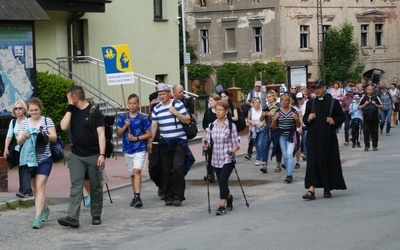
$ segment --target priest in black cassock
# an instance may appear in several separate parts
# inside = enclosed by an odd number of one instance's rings
[[[315,188],[324,188],[324,198],[331,198],[331,190],[337,189],[346,190],[346,185],[343,177],[336,129],[340,128],[345,119],[344,113],[339,102],[330,95],[326,93],[326,88],[325,84],[321,79],[314,82],[312,87],[316,97],[308,102],[303,117],[303,123],[307,126],[308,132],[306,141],[307,153],[307,166],[305,178],[305,186],[308,190],[302,199],[315,200]]]

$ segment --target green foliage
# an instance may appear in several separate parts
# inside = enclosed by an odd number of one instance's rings
[[[267,80],[269,84],[281,83],[285,83],[287,78],[286,69],[282,63],[272,61],[267,63],[256,62],[252,64],[243,64],[227,62],[217,69],[217,80],[219,84],[221,84],[226,88],[233,86],[233,81],[235,82],[235,86],[241,88],[246,91],[252,89],[256,80],[260,80],[264,81]]]
[[[189,64],[191,65],[187,65],[188,73],[188,77],[191,78],[196,78],[210,76],[210,75],[213,71],[213,67],[211,65],[195,64]]]
[[[42,101],[44,107],[43,116],[48,116],[54,121],[57,132],[57,134],[61,135],[64,142],[68,141],[68,131],[61,131],[60,126],[60,122],[64,115],[67,107],[67,101],[66,94],[70,87],[74,85],[72,81],[53,74],[49,74],[46,72],[37,72],[37,77],[36,75],[38,92],[37,93],[37,97]]]
[[[324,62],[325,80],[327,83],[331,83],[336,80],[342,81],[351,79],[356,77],[358,81],[361,74],[364,66],[360,63],[351,73],[351,67],[357,63],[357,59],[359,50],[357,45],[354,41],[354,27],[350,24],[346,23],[339,27],[333,27],[329,29],[326,39],[324,43]]]

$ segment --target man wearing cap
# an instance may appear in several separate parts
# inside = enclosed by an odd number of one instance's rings
[[[345,87],[346,95],[343,99],[342,104],[342,108],[344,112],[345,116],[345,123],[344,130],[345,140],[344,145],[349,145],[349,132],[350,128],[351,116],[349,113],[349,109],[350,105],[353,101],[354,97],[354,93],[352,87]]]
[[[266,94],[265,92],[261,90],[262,84],[262,82],[260,81],[256,81],[254,85],[254,89],[251,91],[249,93],[246,99],[246,105],[252,106],[251,105],[252,99],[256,97],[259,97],[261,100],[261,106],[265,105],[266,103]]]
[[[169,86],[163,83],[157,86],[157,91],[160,102],[154,108],[151,115],[152,121],[152,133],[155,135],[158,127],[160,131],[160,136],[158,146],[158,156],[160,160],[159,162],[161,169],[161,180],[162,190],[165,200],[165,205],[170,206],[180,206],[184,199],[185,183],[184,177],[186,173],[187,163],[187,158],[193,158],[193,157],[187,144],[187,138],[181,122],[187,124],[190,122],[190,117],[181,101],[176,100],[173,107],[172,105],[173,101],[171,98],[171,90]],[[150,154],[152,150],[152,143],[153,137],[148,142],[148,147]]]
[[[305,114],[303,117],[303,123],[307,126],[308,130],[306,145],[307,147],[307,166],[305,180],[305,186],[308,190],[303,199],[311,200],[315,199],[315,188],[324,188],[323,198],[331,198],[331,190],[338,189],[346,190],[346,185],[342,174],[342,170],[337,137],[335,130],[341,126],[345,118],[343,111],[338,101],[329,94],[326,94],[326,88],[325,84],[321,79],[314,82],[312,87],[317,97],[307,103]]]

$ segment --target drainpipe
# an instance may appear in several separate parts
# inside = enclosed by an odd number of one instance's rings
[[[76,12],[68,22],[67,29],[67,34],[68,44],[67,42],[68,50],[68,68],[69,72],[73,72],[72,71],[72,55],[73,57],[72,50],[72,23],[76,20],[80,19],[81,17],[85,15],[85,12]],[[72,74],[70,73],[69,76],[71,80],[72,78]]]

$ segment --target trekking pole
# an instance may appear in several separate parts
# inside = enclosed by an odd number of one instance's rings
[[[110,199],[110,203],[113,203],[110,193],[110,190],[109,190],[107,177],[104,167],[99,167],[98,170],[99,177],[101,181],[105,181],[103,182],[105,183],[109,198]]]
[[[235,159],[232,159],[233,168],[234,168],[239,184],[241,188],[241,190],[243,194],[246,204],[247,207],[249,207],[249,204],[247,200],[246,196],[244,192],[244,190],[242,186],[241,181],[240,179],[235,165],[236,161]],[[230,155],[234,155],[233,152],[229,151],[227,151],[227,154]]]
[[[211,213],[210,200],[209,184],[209,179],[207,176],[206,180],[207,178],[207,190],[208,206],[208,210],[209,214]],[[205,155],[206,167],[208,167],[208,150],[204,150]]]

